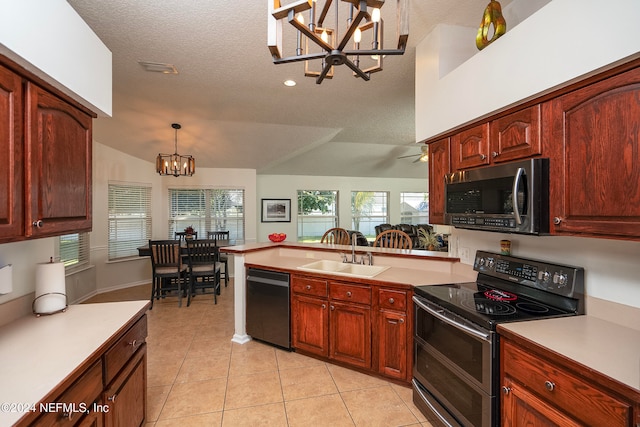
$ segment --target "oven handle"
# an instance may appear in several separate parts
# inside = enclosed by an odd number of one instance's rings
[[[422,392],[422,390],[414,384],[413,389],[419,394],[423,401],[429,408],[438,418],[446,427],[454,427],[434,406],[431,402],[429,398]],[[415,382],[415,378],[413,381]]]
[[[447,317],[430,307],[426,305],[415,296],[414,295],[413,300],[418,306],[431,314],[435,317],[444,322],[462,331],[480,338],[485,341],[489,341],[489,334],[479,331],[471,327],[467,326]]]
[[[512,192],[512,199],[513,211],[515,219],[517,225],[521,225],[522,223],[520,216],[520,213],[518,207],[518,200],[517,193],[521,178],[525,168],[519,167],[514,178]]]

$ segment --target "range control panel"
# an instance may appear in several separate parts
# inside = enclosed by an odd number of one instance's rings
[[[532,260],[482,251],[477,251],[474,264],[474,270],[486,275],[502,279],[565,296],[571,297],[578,288],[581,292],[583,286],[584,272],[582,268],[549,263],[545,261]]]

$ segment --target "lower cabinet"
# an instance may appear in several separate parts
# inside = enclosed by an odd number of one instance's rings
[[[589,425],[596,426],[635,426],[640,420],[640,403],[631,398],[631,392],[607,379],[560,358],[541,348],[529,346],[523,347],[512,340],[502,338],[501,343],[501,380],[502,392],[501,399],[502,425],[517,426],[533,425],[546,426],[558,425],[567,426]]]
[[[345,282],[326,279],[322,277],[291,275],[291,292],[292,345],[294,349],[406,382],[410,381],[411,352],[409,315],[407,302],[410,298],[410,290],[390,289],[364,283]]]
[[[90,366],[51,392],[47,398],[36,405],[37,411],[30,413],[18,422],[15,426],[47,426],[116,427],[141,426],[145,423],[146,409],[147,350],[145,341],[147,334],[147,319],[144,313],[141,317],[131,320],[122,333],[106,344],[106,351],[93,357],[85,363]]]

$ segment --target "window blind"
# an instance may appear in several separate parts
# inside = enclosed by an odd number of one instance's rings
[[[81,269],[89,264],[89,234],[85,232],[86,233],[76,233],[60,236],[59,235],[58,241],[60,262],[64,264],[67,273]]]
[[[151,187],[147,186],[120,184],[109,184],[108,195],[108,256],[109,260],[113,260],[137,255],[137,248],[147,244],[151,236],[152,217],[151,212]]]

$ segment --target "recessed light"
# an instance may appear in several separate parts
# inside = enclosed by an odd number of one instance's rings
[[[296,82],[293,80],[285,80],[284,83],[285,86],[292,87],[296,85]]]

